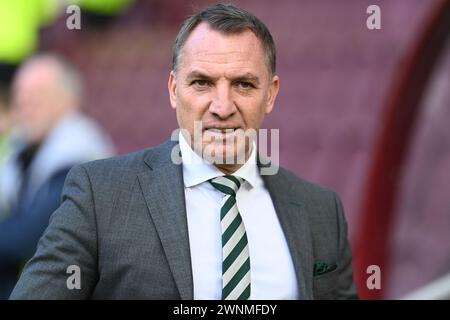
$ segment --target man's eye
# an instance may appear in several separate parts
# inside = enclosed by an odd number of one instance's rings
[[[239,88],[247,90],[255,87],[254,86],[252,83],[248,82],[239,82],[238,85]]]
[[[210,83],[206,80],[195,80],[191,83],[199,87],[204,87],[208,85]]]

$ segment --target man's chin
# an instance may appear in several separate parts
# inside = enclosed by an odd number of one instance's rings
[[[229,165],[244,164],[246,161],[246,157],[245,148],[237,148],[234,146],[228,146],[218,145],[220,146],[208,144],[203,146],[203,154],[202,152],[203,159],[212,164],[231,164]]]

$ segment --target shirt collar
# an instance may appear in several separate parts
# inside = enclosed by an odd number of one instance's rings
[[[179,136],[179,144],[182,157],[183,175],[184,183],[185,187],[191,187],[202,183],[219,176],[223,176],[226,175],[213,165],[205,161],[196,153],[192,149],[180,131]],[[252,151],[250,156],[246,163],[236,171],[233,175],[244,179],[252,187],[256,186],[259,181],[259,173],[256,158],[256,145],[253,141]]]

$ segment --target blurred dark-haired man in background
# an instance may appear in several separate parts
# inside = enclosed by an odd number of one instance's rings
[[[224,299],[342,299],[357,298],[352,275],[352,259],[347,237],[347,228],[340,200],[334,192],[299,178],[283,168],[264,175],[265,161],[259,157],[255,140],[239,139],[241,133],[260,129],[265,115],[271,113],[279,90],[279,79],[275,72],[276,60],[275,46],[271,34],[263,23],[253,15],[233,5],[213,5],[187,19],[176,38],[173,55],[173,65],[168,84],[171,107],[175,109],[180,131],[177,141],[169,141],[159,146],[129,155],[77,166],[71,170],[66,181],[61,205],[54,213],[49,226],[40,241],[35,256],[30,260],[12,294],[12,299]],[[75,273],[70,287],[68,270]],[[217,161],[219,155],[232,161]],[[244,162],[236,161],[242,155]]]

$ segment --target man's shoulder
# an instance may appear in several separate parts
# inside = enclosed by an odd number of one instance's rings
[[[148,148],[130,153],[124,154],[102,159],[86,162],[79,166],[86,169],[87,171],[92,172],[107,170],[116,169],[136,169],[136,164],[143,162],[143,161],[147,154],[152,152],[153,148]]]
[[[329,198],[333,199],[337,196],[335,191],[330,188],[308,180],[287,169],[280,166],[279,170],[277,174],[281,180],[285,181],[289,186],[291,188],[292,192],[306,196],[320,199]]]
[[[157,159],[170,157],[171,148],[175,143],[169,140],[159,145],[139,150],[134,152],[88,162],[80,165],[90,172],[109,170],[113,169],[120,170],[134,171],[139,170],[147,163],[148,164]]]
[[[71,175],[76,175],[80,172],[85,172],[89,177],[102,180],[109,177],[115,179],[123,179],[128,176],[135,176],[144,170],[148,170],[152,163],[167,163],[170,159],[170,155],[174,142],[169,140],[159,145],[143,149],[130,153],[92,161],[74,166],[71,170]]]

